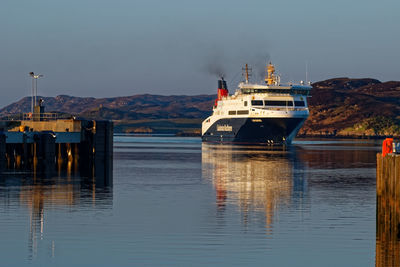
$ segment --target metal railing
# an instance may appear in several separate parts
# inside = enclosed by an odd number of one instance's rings
[[[26,121],[30,120],[37,121],[44,121],[57,120],[58,118],[58,114],[56,113],[24,113],[22,119],[22,120]]]
[[[0,116],[0,120],[5,121],[47,121],[56,120],[62,118],[63,116],[59,114],[55,113],[43,113],[37,114],[27,113],[24,113],[20,114],[16,114],[8,115],[1,117]]]
[[[285,106],[279,107],[269,107],[263,106],[265,107],[258,108],[262,110],[280,111],[304,111],[309,109],[305,107],[300,108],[296,107],[297,108],[293,107],[283,107]]]

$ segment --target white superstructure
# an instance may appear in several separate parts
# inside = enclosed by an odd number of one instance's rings
[[[249,83],[247,77],[245,82],[241,82],[233,95],[229,95],[226,87],[226,83],[222,80],[219,84],[225,84],[225,86],[219,86],[218,97],[213,108],[213,114],[202,122],[202,136],[204,141],[235,142],[258,142],[265,143],[281,142],[290,143],[309,114],[307,102],[307,97],[312,87],[304,84],[294,85],[288,84],[286,85],[280,84],[278,77],[273,74],[274,68],[271,63],[268,67],[268,75],[266,78],[266,84],[261,84]]]

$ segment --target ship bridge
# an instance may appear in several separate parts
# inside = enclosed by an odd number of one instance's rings
[[[268,86],[264,85],[248,84],[244,84],[241,86],[239,86],[239,92],[243,94],[250,94],[261,93],[268,94],[266,93],[276,94],[280,94],[301,95],[308,96],[312,87],[310,86],[303,86],[299,85],[293,86]]]

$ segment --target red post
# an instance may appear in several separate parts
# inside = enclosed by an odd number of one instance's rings
[[[387,138],[383,141],[382,148],[382,156],[384,157],[387,155],[385,154],[393,153],[393,138]]]

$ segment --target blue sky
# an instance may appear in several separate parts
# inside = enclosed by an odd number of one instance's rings
[[[212,65],[222,68],[232,91],[240,78],[241,69],[246,62],[253,66],[253,79],[260,79],[260,68],[268,59],[275,63],[283,81],[297,81],[305,79],[305,66],[308,61],[310,80],[315,81],[336,77],[371,77],[383,81],[400,79],[400,1],[390,0],[375,1],[367,0],[343,1],[307,0],[247,1],[225,0],[182,1],[100,0],[2,0],[0,4],[0,87],[2,94],[0,106],[4,106],[30,94],[31,83],[28,73],[32,71],[43,74],[44,78],[39,81],[39,95],[54,96],[62,94],[99,97],[131,95],[144,93],[168,95],[173,94],[211,94],[216,92],[216,77],[207,70]]]

